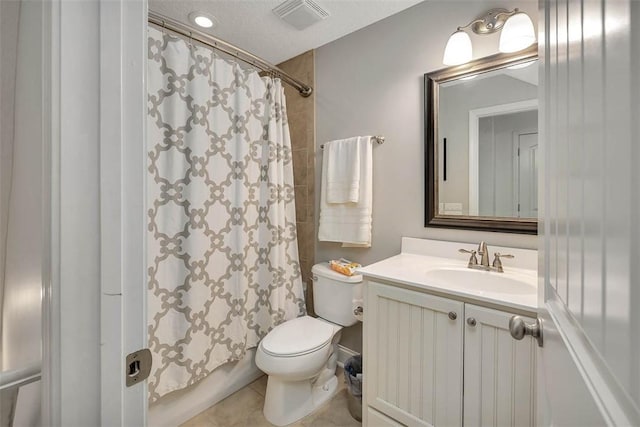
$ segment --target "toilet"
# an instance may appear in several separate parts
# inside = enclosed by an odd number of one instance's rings
[[[263,412],[266,419],[274,425],[284,426],[294,422],[310,414],[333,396],[338,388],[338,379],[335,373],[337,364],[338,348],[342,328],[354,325],[359,321],[353,311],[362,306],[362,275],[345,276],[330,269],[328,263],[321,263],[312,266],[314,311],[319,317],[304,316],[287,321],[274,328],[259,344],[256,355],[256,365],[268,375],[268,381]]]

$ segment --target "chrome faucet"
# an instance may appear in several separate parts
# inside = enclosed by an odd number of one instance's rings
[[[490,256],[487,244],[483,240],[478,246],[477,252],[476,250],[459,249],[459,253],[465,253],[470,254],[470,258],[467,267],[473,269],[477,269],[487,271],[495,271],[502,274],[504,271],[501,259],[504,258],[514,258],[514,256],[509,254],[501,254],[497,252],[495,253],[493,262],[491,266],[489,264],[489,260]],[[481,255],[480,263],[478,263],[477,255]]]
[[[478,253],[481,257],[480,265],[486,269],[487,270],[489,270],[489,255],[488,248],[486,242],[482,241],[481,241],[478,246]]]

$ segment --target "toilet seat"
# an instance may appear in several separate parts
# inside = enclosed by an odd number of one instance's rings
[[[260,346],[265,353],[275,357],[293,357],[308,354],[316,351],[330,344],[335,331],[331,324],[321,320],[308,316],[303,316],[285,322],[274,328],[261,342]]]

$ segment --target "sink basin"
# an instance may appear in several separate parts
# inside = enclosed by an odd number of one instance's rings
[[[510,273],[501,273],[484,271],[465,268],[440,268],[426,271],[426,278],[439,286],[455,289],[464,290],[471,290],[476,293],[491,293],[517,295],[533,295],[537,293],[537,277]]]

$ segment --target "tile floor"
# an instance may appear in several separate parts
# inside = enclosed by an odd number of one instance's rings
[[[272,426],[264,417],[262,411],[268,376],[264,376],[186,422],[180,427],[268,427]],[[293,427],[360,427],[361,423],[352,418],[347,408],[347,392],[342,371],[338,367],[339,391],[331,400],[312,414],[291,425]]]

